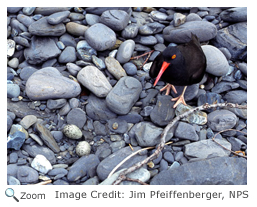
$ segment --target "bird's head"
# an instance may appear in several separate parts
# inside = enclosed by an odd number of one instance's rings
[[[160,79],[162,75],[168,67],[172,64],[180,63],[178,62],[182,59],[182,55],[178,48],[173,46],[169,46],[164,50],[162,54],[163,56],[164,62],[163,60],[162,66],[156,79],[154,83],[154,87]]]

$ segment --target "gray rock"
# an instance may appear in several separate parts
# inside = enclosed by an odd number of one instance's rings
[[[202,47],[203,51],[206,57],[207,64],[206,71],[211,74],[217,76],[223,76],[227,74],[229,69],[229,65],[226,58],[222,52],[220,50],[213,46],[209,45],[205,45],[203,46]]]
[[[47,17],[47,22],[52,25],[55,25],[61,23],[70,15],[70,11],[63,11],[61,12],[57,12]]]
[[[216,37],[212,40],[212,44],[218,48],[223,47],[227,48],[230,52],[232,56],[232,59],[236,60],[234,59],[246,60],[247,48],[247,23],[245,22],[240,22],[242,23],[237,23],[224,28],[219,30]]]
[[[108,10],[121,10],[126,12],[129,13],[131,9],[130,7],[89,7],[85,9],[88,13],[97,14],[95,15],[100,15],[104,12]]]
[[[75,22],[70,22],[66,24],[66,28],[67,32],[71,34],[71,35],[78,36],[84,36],[85,32],[88,28],[87,26],[80,24],[79,24]]]
[[[139,34],[145,35],[149,35],[156,34],[162,32],[165,27],[166,26],[157,22],[152,22],[154,23],[149,23],[141,26],[140,28],[139,26]]]
[[[7,184],[10,185],[20,185],[20,181],[14,177],[9,175],[7,177]]]
[[[133,39],[135,42],[143,45],[149,46],[157,44],[157,40],[154,36],[150,35],[146,36],[137,35],[136,38]]]
[[[121,35],[123,38],[127,39],[131,39],[136,37],[138,33],[139,29],[138,25],[133,23],[132,23],[128,25],[122,30]]]
[[[16,13],[22,9],[24,7],[7,7],[7,12],[12,14]]]
[[[53,149],[53,152],[57,153],[61,150],[60,149],[58,145],[50,132],[46,127],[41,124],[37,123],[36,122],[35,127],[36,131],[38,132],[41,139],[43,140],[44,144],[46,144],[52,151]]]
[[[167,18],[168,17],[167,14],[164,13],[159,11],[151,11],[149,16],[154,20],[157,21],[165,21]]]
[[[73,124],[77,126],[81,129],[85,124],[87,119],[86,116],[86,114],[82,109],[78,108],[74,108],[68,113],[67,118],[67,123],[69,124]]]
[[[8,66],[15,69],[18,67],[19,63],[19,62],[18,58],[15,57],[13,58],[12,59],[8,61]]]
[[[217,83],[211,90],[211,91],[216,93],[220,93],[234,89],[238,88],[239,86],[239,84],[235,82],[229,82],[224,81]]]
[[[35,157],[39,154],[44,155],[47,159],[48,160],[49,160],[51,164],[55,164],[56,162],[56,158],[53,151],[49,149],[50,148],[44,146],[40,146],[36,144],[32,145],[33,146],[25,144],[22,147],[22,149],[26,151],[30,156],[34,158]]]
[[[65,48],[60,55],[58,59],[58,60],[60,63],[64,63],[75,62],[77,58],[76,56],[75,49],[74,47],[70,46],[69,46]]]
[[[91,119],[101,121],[107,122],[109,119],[117,117],[117,115],[108,108],[105,100],[99,98],[92,94],[91,93],[88,99],[88,103],[86,106],[86,113]]]
[[[214,131],[221,131],[226,129],[230,129],[234,127],[236,125],[237,119],[236,115],[233,113],[227,110],[217,110],[208,114],[208,126]]]
[[[234,103],[241,104],[246,101],[247,101],[247,92],[243,90],[232,90],[234,91],[229,91],[228,93],[224,94],[226,95],[222,98],[226,101],[230,103]]]
[[[246,76],[247,76],[247,63],[239,63],[238,65],[241,72]]]
[[[120,10],[108,10],[103,12],[99,19],[99,21],[109,27],[115,31],[120,31],[124,29],[127,25],[129,21],[130,16],[129,16],[127,12]]]
[[[47,18],[48,17],[44,17],[31,24],[28,29],[29,31],[32,35],[43,36],[59,36],[63,35],[66,31],[65,25],[62,23],[54,25],[49,24]]]
[[[197,159],[201,159],[217,157],[229,156],[230,155],[230,151],[227,151],[230,150],[231,150],[231,144],[227,141],[223,139],[215,139],[216,142],[217,142],[229,150],[224,149],[220,146],[211,139],[207,139],[209,140],[203,140],[185,145],[185,155],[188,159],[192,160]]]
[[[120,46],[117,53],[116,58],[118,62],[119,60],[119,63],[123,64],[129,61],[134,51],[135,46],[135,42],[132,40],[127,40],[123,42]]]
[[[109,109],[118,114],[123,115],[127,114],[138,99],[140,94],[142,90],[142,86],[140,82],[136,79],[132,77],[122,77],[115,86],[106,97],[106,103]]]
[[[76,82],[70,79],[63,76],[62,75],[58,70],[52,67],[48,67],[39,70],[31,75],[27,81],[26,84],[26,93],[30,99],[35,100],[45,100],[50,99],[67,98],[71,98],[75,97],[80,94],[81,90],[80,85]]]
[[[177,43],[185,43],[190,41],[191,37],[191,33],[196,34],[199,39],[200,42],[207,41],[215,37],[217,33],[217,30],[214,24],[210,23],[206,21],[189,21],[191,22],[186,22],[183,24],[177,27],[171,26],[171,25],[165,28],[164,27],[163,33],[164,39],[167,41]]]
[[[63,174],[66,175],[68,174],[68,170],[67,170],[63,168],[55,168],[51,170],[47,173],[47,174],[51,176],[55,176],[59,174]]]
[[[18,168],[17,175],[18,180],[22,183],[34,183],[38,181],[38,176],[39,176],[38,172],[34,169],[30,167],[26,166],[22,166]]]
[[[7,84],[7,97],[10,98],[17,98],[20,94],[20,88],[18,84]]]
[[[175,13],[173,19],[174,17],[173,22],[174,26],[176,27],[181,25],[185,23],[187,17],[185,17],[187,16],[180,13]]]
[[[7,133],[11,127],[13,123],[13,122],[12,118],[8,115],[7,116]]]
[[[109,92],[111,91],[112,87],[109,82],[105,76],[99,69],[94,66],[87,66],[80,70],[77,76],[78,81],[96,95],[96,96],[101,97],[106,97]]]
[[[246,159],[242,158],[224,157],[215,158],[189,163],[184,164],[179,167],[165,171],[163,171],[155,176],[152,180],[150,184],[153,185],[246,185],[247,181],[247,164]]]
[[[163,130],[162,128],[157,127],[153,124],[150,122],[141,122],[135,125],[135,133],[134,135],[138,143],[141,147],[152,146],[154,146],[160,143],[160,136]],[[166,137],[166,141],[167,141],[171,138],[170,134]]]
[[[179,122],[179,123],[175,131],[175,137],[177,137],[181,139],[185,139],[194,141],[198,141],[199,139],[199,137],[196,132],[194,127],[190,124],[182,122]]]
[[[51,100],[53,99],[48,99],[47,102],[47,108],[51,109],[49,110],[59,109],[63,107],[67,102],[67,100],[65,99],[59,99]]]
[[[142,148],[138,147],[134,147],[134,151],[133,152],[129,146],[124,148],[123,148],[115,152],[100,162],[100,163],[97,168],[97,174],[100,180],[105,180],[109,174],[113,169],[115,167],[123,160],[128,156]],[[146,155],[142,155],[136,154],[138,155],[133,156],[117,169],[117,171],[121,170],[121,169],[130,167],[136,163],[143,160],[147,157]]]
[[[247,20],[247,7],[235,7],[237,8],[232,8],[225,10],[222,12],[220,14],[221,19],[227,22],[234,22],[232,23],[237,22],[235,23],[240,22],[246,22]]]
[[[37,119],[37,117],[33,115],[29,115],[25,116],[20,122],[20,125],[25,129],[27,129],[35,123],[36,123]]]
[[[30,44],[28,40],[22,37],[18,36],[19,37],[14,37],[14,41],[15,41],[17,45],[21,45],[25,47],[30,47]]]
[[[89,45],[87,41],[83,40],[79,41],[76,47],[78,55],[79,58],[87,62],[92,61],[92,57],[93,55],[97,55],[97,51]]]
[[[67,179],[70,181],[75,181],[87,175],[91,177],[94,177],[95,175],[96,168],[100,162],[97,156],[91,154],[87,156],[84,156],[79,159],[71,166],[69,171],[67,175]]]
[[[129,62],[128,62],[124,64],[123,67],[126,72],[126,74],[130,75],[131,76],[138,74],[137,73],[137,68],[133,63]]]
[[[99,51],[103,51],[110,48],[114,46],[116,42],[116,36],[115,32],[108,27],[103,24],[99,23],[93,25],[85,31],[85,39],[95,50]]]
[[[42,14],[44,16],[48,16],[54,13],[65,11],[67,11],[71,9],[68,7],[36,7],[35,12],[34,10],[34,14]]]
[[[175,109],[173,108],[174,102],[171,101],[171,96],[158,96],[158,99],[156,104],[150,115],[151,121],[155,124],[159,126],[165,126],[172,120],[175,115]]]
[[[59,39],[59,41],[61,41],[65,46],[69,46],[76,47],[77,44],[74,37],[67,33],[63,34]]]
[[[101,18],[97,15],[93,14],[86,14],[85,17],[87,24],[91,26],[92,25],[97,24],[95,23],[99,23],[99,18]]]
[[[61,52],[55,43],[54,39],[49,37],[43,37],[33,36],[31,39],[31,45],[30,47],[25,49],[24,52],[24,56],[27,62],[31,64],[38,64],[42,63],[47,60],[57,57]]]
[[[73,76],[77,76],[78,73],[82,68],[77,65],[73,63],[67,63],[66,66],[68,70]]]
[[[126,72],[125,71],[120,64],[116,59],[110,56],[109,55],[106,59],[105,57],[105,63],[108,70],[115,78],[119,80],[120,79],[123,77],[127,76]]]
[[[202,21],[202,19],[198,14],[194,13],[190,13],[186,18],[186,22],[193,21]]]
[[[35,72],[38,71],[38,70],[30,66],[29,66],[22,68],[22,69],[20,73],[20,78],[23,80],[27,81],[30,76]]]

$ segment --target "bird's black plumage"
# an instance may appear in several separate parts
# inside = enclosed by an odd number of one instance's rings
[[[179,86],[184,86],[191,85],[197,83],[201,81],[204,75],[206,68],[206,58],[201,47],[196,35],[192,34],[191,39],[188,43],[182,45],[174,46],[176,47],[169,46],[161,53],[157,56],[151,66],[149,73],[150,77],[155,78],[157,77],[161,69],[164,61],[168,66],[161,76],[162,80],[168,83]],[[159,81],[157,80],[156,84]]]

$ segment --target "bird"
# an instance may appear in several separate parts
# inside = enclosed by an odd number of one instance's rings
[[[184,86],[182,94],[175,98],[172,98],[171,101],[178,101],[172,106],[175,108],[181,103],[185,104],[184,96],[187,86],[198,83],[202,80],[206,70],[206,58],[199,41],[197,36],[191,32],[191,39],[189,42],[175,46],[169,46],[155,58],[150,68],[149,73],[150,77],[155,78],[154,86],[156,86],[157,82],[161,79],[169,84],[159,90],[161,91],[166,90],[166,95],[168,95],[171,89],[177,94],[175,86]]]

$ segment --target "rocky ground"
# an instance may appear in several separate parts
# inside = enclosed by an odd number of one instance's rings
[[[166,7],[162,8],[142,7],[89,8],[69,7],[7,7],[7,143],[7,182],[11,185],[23,185],[37,183],[51,179],[50,185],[88,185],[111,184],[117,176],[107,178],[112,169],[132,153],[146,147],[154,147],[159,144],[161,134],[166,125],[177,116],[192,108],[208,103],[210,104],[227,102],[247,105],[247,8],[191,7]],[[235,108],[212,108],[191,115],[180,120],[169,132],[166,138],[167,144],[157,158],[127,176],[149,184],[197,184],[246,184],[247,158],[236,156],[228,150],[239,151],[240,155],[247,155],[247,110]],[[171,107],[175,104],[170,99],[178,95],[172,93],[168,96],[158,90],[166,84],[160,81],[155,88],[148,72],[153,59],[170,44],[175,45],[189,42],[192,32],[198,36],[207,59],[207,68],[205,76],[200,83],[187,87],[185,97],[188,106],[181,104],[175,109]],[[143,160],[152,154],[156,149],[151,149],[135,155],[119,167],[117,171],[123,170]],[[146,56],[131,60],[131,57],[139,55],[154,50],[145,64]],[[123,181],[122,184],[140,184],[132,181]],[[211,139],[216,134],[215,140],[227,149],[223,148]],[[184,87],[176,87],[179,94]]]

